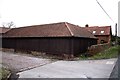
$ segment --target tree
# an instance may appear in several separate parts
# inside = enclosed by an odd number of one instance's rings
[[[4,27],[10,28],[15,27],[15,25],[13,21],[9,22],[5,23],[6,22],[2,23],[3,28]]]

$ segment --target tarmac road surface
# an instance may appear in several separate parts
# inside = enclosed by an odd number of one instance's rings
[[[87,60],[83,61],[85,60],[81,61],[57,61],[43,66],[39,67],[29,70],[18,73],[19,74],[19,78],[90,78],[88,79],[93,78],[109,78],[112,71],[114,67],[117,60],[117,58],[115,58],[113,59],[96,60]]]
[[[85,78],[89,79],[94,78],[109,78],[112,72],[117,60],[117,58],[108,59],[98,60],[86,60],[70,61],[64,61],[62,60],[54,62],[49,59],[45,59],[32,57],[20,55],[7,52],[1,52],[0,50],[0,56],[2,53],[2,62],[5,66],[6,65],[13,70],[19,73],[16,74],[19,75],[19,78]]]

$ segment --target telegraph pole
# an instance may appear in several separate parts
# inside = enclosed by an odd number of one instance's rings
[[[117,22],[115,25],[115,43],[117,46]]]

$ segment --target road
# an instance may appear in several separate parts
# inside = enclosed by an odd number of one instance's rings
[[[10,68],[16,71],[17,71],[17,75],[19,75],[19,78],[85,78],[89,79],[94,78],[109,78],[112,71],[116,63],[117,59],[117,58],[108,59],[98,60],[86,60],[70,61],[63,61],[65,60],[54,61],[54,62],[49,59],[36,58],[34,57],[25,56],[13,53],[4,52],[0,52],[0,56],[2,53],[2,60],[3,64],[8,66]]]
[[[116,60],[117,59],[107,59],[105,60],[94,60],[78,61],[57,61],[53,63],[52,63],[39,67],[26,71],[18,73],[20,76],[20,78],[109,78],[115,64]],[[34,74],[36,75],[33,75]]]

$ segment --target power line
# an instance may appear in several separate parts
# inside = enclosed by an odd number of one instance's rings
[[[112,19],[102,6],[97,0],[96,0],[99,5],[106,14],[112,21],[114,23],[113,19]]]
[[[102,6],[97,0],[96,0],[99,5],[102,9],[113,22],[114,23],[113,19],[112,19]],[[117,45],[117,22],[115,25],[115,34],[116,38],[115,42]]]

